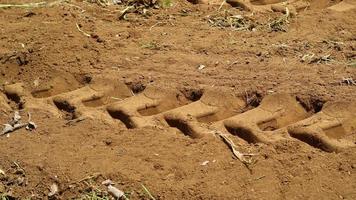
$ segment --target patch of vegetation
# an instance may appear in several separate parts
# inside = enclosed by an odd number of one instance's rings
[[[173,6],[173,0],[123,0],[116,4],[121,4],[126,6],[126,8],[120,12],[118,19],[120,20],[127,19],[127,14],[130,13],[136,13],[144,16],[148,16],[152,14],[147,10],[152,9],[167,8]]]
[[[109,200],[110,198],[110,196],[105,192],[100,191],[102,190],[96,189],[91,191],[90,191],[87,193],[83,195],[79,198],[76,200]]]
[[[263,20],[257,20],[259,19],[256,15],[247,16],[240,14],[234,14],[227,10],[215,14],[208,16],[207,20],[210,25],[214,27],[225,28],[230,28],[237,31],[246,31],[267,30],[270,32],[287,32],[288,29],[290,16],[289,11],[282,15],[271,19],[267,21]]]
[[[287,32],[289,23],[289,12],[286,13],[286,14],[282,16],[275,19],[271,20],[268,24],[269,31],[274,32]]]
[[[159,43],[155,41],[150,41],[152,42],[145,43],[141,45],[141,49],[142,48],[153,50],[160,50],[161,48],[160,44]]]
[[[251,31],[255,30],[256,26],[257,26],[255,22],[251,19],[245,16],[239,15],[235,15],[227,11],[225,11],[225,12],[214,15],[208,17],[208,21],[210,25],[214,27],[227,28],[232,28],[233,30],[242,31]]]
[[[164,8],[168,8],[173,6],[173,0],[160,0],[159,3],[160,7]]]
[[[310,54],[304,54],[301,58],[301,62],[304,62],[310,64],[316,63],[317,64],[329,64],[334,61],[334,60],[330,54],[324,55],[320,55],[318,56],[312,53]]]

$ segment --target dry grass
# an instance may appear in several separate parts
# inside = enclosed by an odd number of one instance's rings
[[[170,7],[174,4],[172,0],[123,0],[120,4],[124,5],[127,7],[125,9],[121,11],[118,17],[119,20],[123,20],[127,19],[127,14],[130,13],[134,13],[139,14],[146,17],[151,15],[151,12],[149,12],[149,9],[153,9],[166,8]]]
[[[161,45],[155,41],[150,41],[152,42],[145,43],[141,45],[141,49],[142,48],[153,50],[159,50],[161,49]]]
[[[274,32],[287,32],[289,23],[290,13],[287,7],[286,8],[286,14],[285,14],[282,16],[272,20],[268,23],[268,27],[269,31]]]
[[[110,198],[110,197],[107,192],[104,192],[98,189],[94,189],[90,191],[83,195],[79,198],[76,200],[109,200]]]
[[[287,8],[286,13],[281,16],[275,17],[269,20],[263,20],[263,19],[267,17],[260,17],[256,15],[248,15],[248,16],[237,13],[233,13],[231,10],[217,11],[217,13],[209,16],[207,16],[207,20],[210,25],[214,27],[224,28],[229,28],[233,30],[240,31],[249,31],[266,30],[270,32],[287,32],[289,24],[290,14]],[[257,20],[261,18],[262,20]]]
[[[216,14],[217,15],[208,16],[208,21],[210,25],[214,27],[225,28],[230,28],[237,31],[252,31],[256,29],[256,23],[251,19],[245,16],[229,13],[231,12],[225,11],[224,12]]]
[[[301,62],[303,62],[309,64],[329,64],[334,61],[334,60],[331,55],[332,54],[320,55],[316,55],[312,53],[308,53],[310,54],[305,54],[301,56]]]
[[[0,9],[2,8],[6,9],[7,8],[23,8],[28,9],[42,7],[48,7],[59,4],[69,1],[67,0],[56,0],[58,1],[48,2],[46,1],[33,3],[15,4],[0,4]]]

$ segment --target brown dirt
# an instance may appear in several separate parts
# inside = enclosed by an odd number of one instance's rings
[[[127,20],[117,20],[118,13],[125,6],[117,5],[104,7],[87,2],[73,1],[42,8],[25,9],[21,8],[0,9],[0,91],[1,123],[7,124],[14,110],[20,109],[24,119],[28,110],[39,128],[31,132],[21,129],[0,138],[0,168],[6,175],[0,174],[0,195],[17,199],[80,198],[93,191],[106,196],[106,188],[100,183],[109,178],[132,199],[150,199],[140,184],[145,185],[156,199],[356,199],[356,118],[355,114],[356,82],[356,10],[354,1],[348,0],[343,1],[321,0],[311,1],[310,8],[299,10],[282,31],[271,31],[267,24],[281,17],[283,13],[243,11],[224,5],[221,12],[217,11],[219,5],[193,4],[180,0],[174,2],[174,6],[166,9],[149,9],[150,16],[129,12]],[[224,10],[244,16],[253,26],[241,31],[213,26],[208,21],[216,16],[224,17]],[[236,159],[227,145],[213,133],[225,134],[234,141],[239,151],[253,154],[251,163],[243,163]],[[55,182],[59,187],[59,192],[53,197],[48,197],[49,189]],[[253,4],[265,4],[270,1],[257,1]],[[78,30],[76,24],[87,34],[90,38]],[[0,0],[1,4],[12,1]]]

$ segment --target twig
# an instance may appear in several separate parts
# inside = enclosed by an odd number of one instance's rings
[[[136,96],[134,92],[131,90],[130,91],[132,95],[132,96]]]
[[[135,8],[134,6],[128,6],[123,10],[121,11],[119,17],[118,18],[119,20],[123,20],[124,19],[125,21],[126,17],[126,14],[130,12],[134,12],[132,11],[136,9]]]
[[[75,123],[77,123],[83,121],[87,119],[88,118],[83,116],[75,119],[69,120],[64,124],[68,125],[71,125]]]
[[[79,32],[80,32],[86,36],[89,37],[91,37],[91,35],[87,33],[80,29],[79,25],[80,24],[76,23],[76,26]]]
[[[238,63],[238,60],[237,60],[233,62],[227,67],[229,69],[234,65]]]
[[[39,7],[47,5],[47,2],[37,2],[39,3],[35,3],[19,4],[0,4],[0,8],[32,8]]]
[[[156,23],[152,26],[151,26],[149,30],[151,31],[154,27],[160,24],[164,24],[164,22],[158,22]]]
[[[68,2],[66,2],[65,5],[67,5],[71,7],[73,7],[79,9],[81,13],[87,12],[86,11],[86,10],[79,6]]]
[[[18,170],[22,170],[24,174],[25,172],[25,170],[15,161],[13,161],[13,163],[16,167]]]
[[[114,97],[109,97],[112,99],[122,101],[123,99],[122,98]]]
[[[255,181],[258,180],[262,179],[266,177],[266,175],[263,175],[254,179]]]
[[[216,131],[215,134],[216,134],[222,138],[225,143],[229,146],[233,153],[236,158],[240,160],[240,161],[246,165],[250,164],[252,163],[252,159],[251,156],[256,155],[254,154],[246,154],[242,153],[237,150],[236,151],[236,146],[232,140],[226,135],[218,131]],[[246,158],[246,157],[250,157],[250,158]]]
[[[351,78],[344,78],[343,76],[342,81],[342,83],[344,83],[348,85],[356,85],[356,81],[355,81]]]
[[[223,6],[226,2],[226,0],[223,0],[221,4],[218,9],[219,12]]]
[[[77,184],[91,179],[95,179],[99,177],[99,176],[103,176],[102,175],[101,173],[95,173],[92,175],[90,175],[79,180],[71,183],[73,184]]]
[[[150,198],[150,199],[155,200],[156,200],[149,191],[142,183],[141,185],[144,190],[148,195]]]

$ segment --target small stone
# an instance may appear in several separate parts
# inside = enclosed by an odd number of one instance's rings
[[[27,123],[29,124],[26,126],[26,130],[31,131],[37,128],[37,125],[33,122],[32,121]]]
[[[202,69],[206,68],[206,66],[202,64],[201,63],[198,67],[198,70],[204,70]]]
[[[112,144],[112,139],[110,138],[108,138],[104,140],[104,143],[109,146],[110,145]]]
[[[44,167],[42,164],[37,165],[36,167],[39,171],[43,171]]]
[[[51,197],[57,194],[59,189],[58,190],[58,185],[54,183],[55,184],[52,184],[50,188],[50,192],[48,194],[49,197]]]
[[[210,161],[207,160],[207,161],[202,162],[201,165],[202,166],[203,166],[207,165]]]

